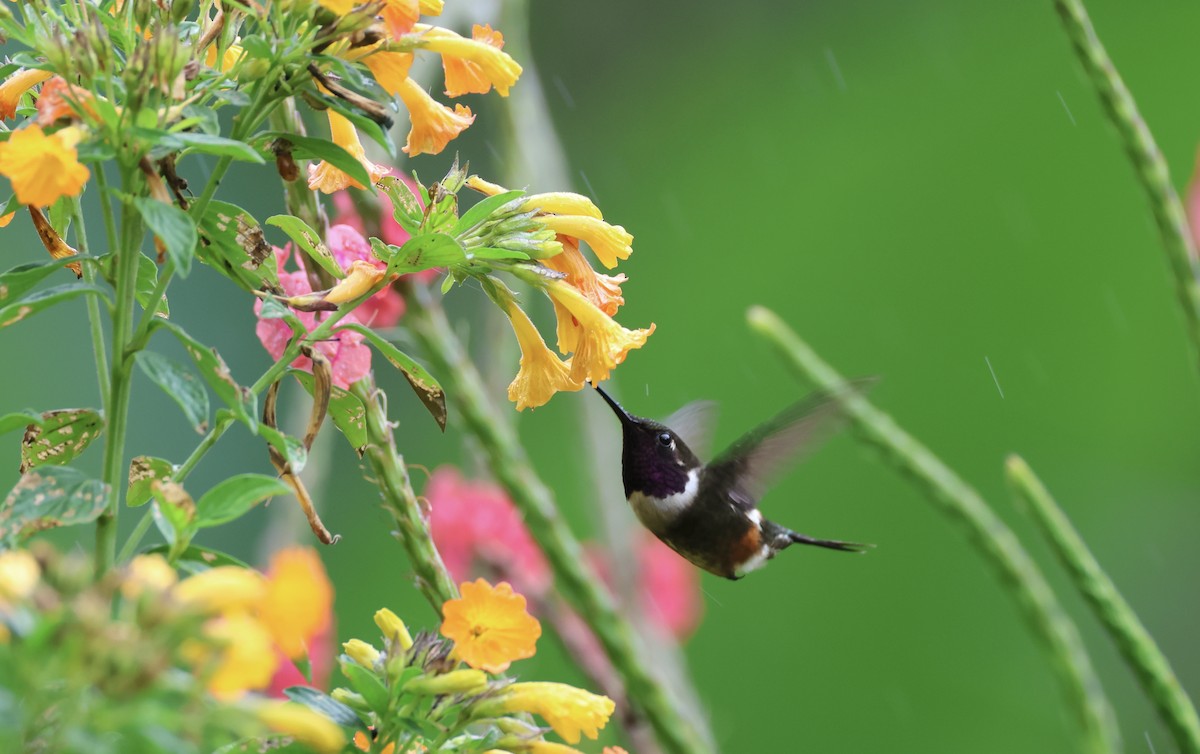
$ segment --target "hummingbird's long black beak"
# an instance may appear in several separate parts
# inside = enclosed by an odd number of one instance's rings
[[[603,390],[599,385],[592,383],[592,387],[600,394],[617,415],[623,425],[633,422],[633,419],[623,407]]]

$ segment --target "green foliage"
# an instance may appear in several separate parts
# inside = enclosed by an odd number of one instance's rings
[[[33,468],[48,464],[64,466],[73,460],[101,434],[104,424],[103,419],[99,412],[91,409],[62,409],[42,413],[37,419],[29,424],[22,441],[20,470],[22,474]]]
[[[45,529],[88,523],[95,520],[104,511],[108,492],[107,485],[70,466],[45,466],[26,472],[0,505],[0,545],[12,546],[20,539]]]
[[[342,328],[361,333],[391,365],[400,370],[422,402],[437,422],[440,428],[445,429],[447,416],[445,394],[441,386],[425,368],[374,331],[361,325],[351,324]]]
[[[259,503],[274,496],[288,494],[292,491],[288,486],[276,478],[255,474],[241,474],[224,480],[204,494],[196,504],[196,527],[201,528],[215,526],[237,519]]]
[[[173,400],[179,405],[191,425],[201,434],[207,430],[209,411],[209,397],[202,384],[194,374],[178,363],[160,354],[150,351],[143,351],[137,354],[137,362],[143,372]]]

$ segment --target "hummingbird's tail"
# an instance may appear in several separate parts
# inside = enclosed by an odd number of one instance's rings
[[[789,541],[788,544],[795,543],[810,545],[841,551],[861,553],[874,547],[874,545],[868,544],[863,544],[840,541],[814,538],[797,532],[788,530],[786,534]]]

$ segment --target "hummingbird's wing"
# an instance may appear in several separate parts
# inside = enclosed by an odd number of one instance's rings
[[[734,501],[746,509],[753,509],[778,475],[800,460],[837,429],[843,417],[837,397],[847,392],[861,391],[864,383],[856,382],[833,389],[812,394],[746,434],[708,465],[708,470],[715,478],[733,480],[730,489]]]
[[[697,457],[703,460],[710,455],[715,427],[718,414],[718,405],[712,401],[695,401],[685,405],[662,421],[662,424],[671,429]]]

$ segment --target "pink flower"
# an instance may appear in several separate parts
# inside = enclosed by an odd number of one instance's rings
[[[678,641],[683,641],[696,629],[703,612],[703,603],[700,597],[700,577],[697,569],[655,537],[643,534],[637,539],[638,597],[640,610],[649,620]],[[606,552],[597,546],[588,546],[587,554],[593,566],[603,580],[611,586],[611,567]]]
[[[511,582],[516,590],[531,597],[544,593],[549,588],[551,580],[549,569],[542,552],[529,533],[520,514],[503,491],[491,483],[465,481],[455,468],[443,466],[434,471],[425,490],[431,509],[430,524],[432,537],[447,567],[457,581],[465,581],[477,574],[476,567],[483,566]]]
[[[393,209],[390,200],[380,191],[377,195],[379,206],[379,237],[384,243],[396,246],[402,246],[412,237],[394,218]],[[368,234],[364,222],[358,211],[348,190],[341,190],[332,195],[337,214],[332,223],[348,226],[364,236]],[[436,268],[412,274],[420,283],[426,283],[438,275]],[[409,176],[399,175],[392,171],[389,175],[394,175],[404,182],[419,199],[420,194],[416,184]],[[385,327],[376,323],[375,327]]]
[[[366,261],[380,270],[386,269],[386,264],[374,257],[370,244],[359,231],[346,224],[335,224],[328,229],[326,243],[338,264],[345,270],[349,270],[353,262],[357,260]],[[394,326],[405,312],[405,302],[400,293],[390,286],[381,290],[363,303],[355,310],[354,315],[362,322],[374,328],[386,328]]]
[[[265,693],[270,697],[285,698],[284,689],[297,685],[312,686],[319,689],[327,688],[333,665],[335,654],[335,634],[332,617],[328,626],[307,640],[311,667],[312,683],[307,680],[297,666],[276,647],[276,651],[279,657],[279,665]]]
[[[360,334],[343,330],[335,333],[331,338],[314,345],[331,362],[333,383],[345,389],[366,375],[370,368],[371,352]],[[292,272],[285,269],[285,264],[291,254],[289,248],[274,248],[279,280],[286,296],[297,296],[313,293],[301,255],[295,255],[299,271]],[[272,358],[280,359],[293,335],[291,328],[281,319],[260,319],[256,326],[256,334]],[[308,332],[312,332],[328,313],[293,311]],[[312,370],[311,359],[301,356],[291,363],[293,367],[307,371]],[[355,311],[341,319],[342,324],[361,323]],[[260,317],[263,303],[260,299],[254,303],[254,313]]]

